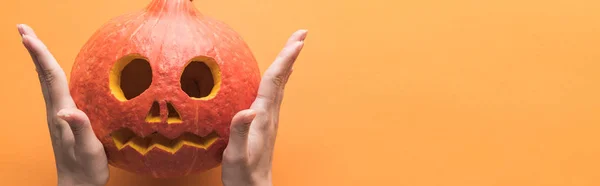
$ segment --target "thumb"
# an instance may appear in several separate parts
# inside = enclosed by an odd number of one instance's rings
[[[67,122],[72,130],[75,141],[75,146],[74,150],[79,162],[84,169],[82,170],[85,175],[93,175],[92,182],[97,183],[105,183],[108,178],[108,171],[103,171],[108,169],[108,164],[106,155],[102,144],[95,135],[92,129],[89,118],[87,116],[83,111],[75,108],[61,109],[56,115]]]
[[[250,130],[250,125],[254,118],[255,118],[256,114],[253,110],[244,110],[239,112],[233,117],[232,122],[230,128],[230,132],[228,148],[233,151],[232,154],[246,154],[247,150],[248,139],[248,135]]]
[[[66,121],[69,125],[73,134],[75,142],[75,149],[76,153],[80,153],[89,154],[96,149],[93,149],[99,142],[92,129],[90,123],[89,119],[86,114],[82,111],[78,109],[74,108],[67,108],[59,111],[57,114],[58,117]]]

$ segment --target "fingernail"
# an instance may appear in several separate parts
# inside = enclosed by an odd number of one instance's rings
[[[17,24],[17,29],[20,35],[23,36],[23,24]]]
[[[300,40],[304,41],[306,38],[306,34],[307,36],[308,30],[307,29],[303,29],[304,35],[304,37]]]
[[[19,33],[22,39],[24,35],[23,34],[21,31],[22,31],[22,27],[21,24],[17,24],[17,28]]]
[[[60,118],[70,117],[71,113],[65,110],[60,110],[57,114],[57,116],[62,117]]]
[[[258,114],[253,110],[250,110],[248,116],[248,117],[253,118]]]

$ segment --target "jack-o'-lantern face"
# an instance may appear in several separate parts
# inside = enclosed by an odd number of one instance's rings
[[[210,169],[219,165],[222,153],[227,144],[231,119],[238,112],[249,107],[256,96],[260,75],[257,64],[250,50],[238,34],[225,24],[200,14],[189,0],[153,0],[145,10],[114,18],[97,31],[85,45],[77,57],[71,73],[70,89],[77,106],[88,115],[96,135],[104,145],[110,164],[121,169],[142,174],[149,174],[155,177],[168,177],[181,176]]]
[[[157,77],[153,76],[151,63],[138,55],[131,55],[123,58],[115,63],[109,75],[109,85],[112,95],[124,105],[121,107],[138,107],[142,105],[151,106],[147,110],[144,119],[145,124],[159,126],[163,123],[164,127],[141,127],[137,124],[130,127],[124,127],[110,133],[116,147],[120,150],[128,147],[143,155],[156,148],[168,152],[175,153],[185,145],[200,148],[207,149],[217,140],[219,135],[210,128],[211,122],[199,127],[197,119],[207,119],[204,115],[213,113],[197,113],[197,107],[210,104],[206,101],[215,97],[220,87],[220,74],[218,64],[210,57],[198,57],[188,63],[177,73],[174,68],[169,74]],[[193,100],[205,100],[194,109]],[[193,134],[190,130],[201,130],[198,135]],[[176,62],[158,62],[155,64],[172,64]],[[142,131],[143,136],[137,135],[132,131]],[[171,125],[181,125],[187,123],[186,127],[169,126]],[[144,134],[144,129],[153,132],[150,134]],[[152,85],[152,81],[166,83]],[[183,130],[175,132],[176,129]],[[148,97],[142,94],[149,94]]]

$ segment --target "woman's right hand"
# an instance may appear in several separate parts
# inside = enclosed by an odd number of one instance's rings
[[[224,186],[272,186],[271,177],[272,159],[279,121],[279,114],[284,92],[285,86],[292,72],[293,66],[303,47],[307,32],[306,30],[299,30],[290,37],[286,45],[271,65],[266,71],[259,86],[258,95],[250,109],[241,111],[234,116],[230,128],[230,138],[229,143],[223,154],[222,173],[222,179]]]

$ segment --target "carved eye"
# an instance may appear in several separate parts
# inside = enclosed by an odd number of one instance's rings
[[[142,57],[135,55],[131,55],[123,58],[116,62],[111,71],[109,76],[110,84],[110,88],[113,94],[118,100],[123,101],[130,100],[140,95],[149,88],[152,82],[152,70],[150,65],[148,61]]]
[[[211,58],[205,57],[198,57],[188,63],[182,73],[180,81],[181,89],[190,97],[194,99],[209,99],[215,96],[220,86],[220,74],[218,66],[215,61]]]

